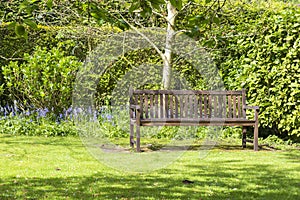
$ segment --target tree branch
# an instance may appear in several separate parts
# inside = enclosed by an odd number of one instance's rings
[[[0,55],[0,58],[3,59],[7,61],[11,61],[24,60],[23,58],[7,58],[3,56]]]
[[[144,34],[138,30],[135,26],[131,24],[120,14],[121,17],[130,27],[131,28],[135,31],[150,43],[157,52],[161,57],[164,61],[165,58],[165,55],[164,54],[150,39]]]

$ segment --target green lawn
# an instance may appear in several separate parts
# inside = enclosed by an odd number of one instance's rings
[[[250,149],[243,150],[238,147],[229,149],[223,147],[212,149],[205,158],[199,160],[199,151],[189,150],[178,160],[165,168],[148,173],[130,173],[118,171],[105,166],[92,157],[82,144],[79,138],[71,137],[58,137],[54,138],[34,137],[0,135],[0,199],[199,199],[273,199],[290,199],[294,200],[300,198],[300,150],[280,151],[262,150],[256,153]],[[191,180],[194,184],[185,184],[181,182],[186,179]]]

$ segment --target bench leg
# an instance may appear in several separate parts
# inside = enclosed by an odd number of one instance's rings
[[[138,124],[136,127],[136,148],[137,152],[141,152],[140,145],[140,127]]]
[[[254,134],[254,151],[258,151],[258,124],[259,126],[258,119],[258,110],[255,110],[255,119]]]
[[[256,123],[254,127],[254,151],[258,151],[258,123]]]
[[[134,145],[134,125],[132,124],[130,124],[130,147],[132,147],[133,149]]]
[[[246,148],[246,128],[244,125],[242,128],[242,147],[245,148]]]

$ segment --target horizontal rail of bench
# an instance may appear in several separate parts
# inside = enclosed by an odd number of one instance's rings
[[[144,122],[139,125],[141,126],[253,126],[256,124],[252,123],[247,123],[229,122],[197,122],[199,123],[191,122],[179,122],[181,123],[171,122],[166,123],[164,122]]]
[[[242,95],[243,91],[215,91],[197,90],[135,90],[134,89],[133,94],[154,94],[152,95],[161,94],[167,94],[182,95],[186,95],[201,94],[218,95]]]
[[[162,119],[141,119],[140,122],[140,126],[190,126],[194,125],[195,126],[199,125],[206,126],[213,126],[211,125],[218,126],[254,126],[255,124],[255,120],[239,119],[224,119],[220,118],[204,119],[168,119],[170,118],[165,119],[161,118]],[[137,120],[132,120],[131,122],[133,125],[136,121]]]

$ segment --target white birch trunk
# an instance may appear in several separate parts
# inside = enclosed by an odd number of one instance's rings
[[[164,55],[163,60],[163,74],[162,83],[163,89],[169,89],[170,87],[172,72],[172,44],[174,40],[175,34],[175,20],[177,13],[177,11],[175,7],[168,1],[167,2],[167,10],[168,14],[167,19],[168,26],[167,27],[166,42]]]

